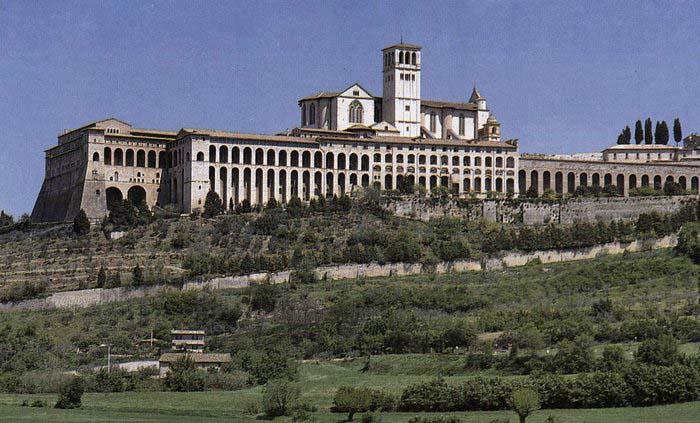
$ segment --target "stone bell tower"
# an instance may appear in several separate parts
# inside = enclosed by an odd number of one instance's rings
[[[394,125],[399,132],[401,136],[416,137],[420,136],[421,100],[420,88],[421,80],[421,47],[413,44],[400,43],[383,49],[383,80],[382,119]]]

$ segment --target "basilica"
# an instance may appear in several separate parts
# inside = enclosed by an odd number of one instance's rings
[[[531,188],[542,194],[548,189],[560,194],[573,192],[578,185],[615,185],[621,195],[629,195],[630,187],[658,185],[668,180],[676,181],[688,189],[697,189],[700,172],[700,147],[691,143],[682,147],[635,146],[625,149],[608,149],[600,155],[576,156],[520,155],[516,139],[502,140],[500,124],[475,86],[466,102],[422,99],[421,94],[422,49],[417,45],[401,43],[382,49],[382,96],[375,96],[357,82],[340,91],[321,91],[301,98],[298,103],[300,120],[297,128],[273,135],[184,127],[176,131],[140,129],[114,117],[94,122],[58,135],[58,144],[46,150],[46,174],[31,217],[36,222],[69,221],[83,208],[92,220],[100,220],[117,201],[145,202],[149,207],[169,207],[186,214],[202,209],[208,191],[217,192],[228,210],[247,199],[252,205],[266,204],[271,198],[283,203],[295,196],[305,201],[318,197],[349,194],[371,186],[385,191],[421,184],[428,193],[439,185],[460,196],[493,197],[515,196]]]

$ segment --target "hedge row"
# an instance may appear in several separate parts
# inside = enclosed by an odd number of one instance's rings
[[[644,406],[693,401],[700,399],[700,371],[696,367],[677,365],[668,367],[641,365],[631,365],[617,372],[597,372],[581,374],[574,378],[557,375],[547,374],[520,380],[508,380],[497,378],[476,378],[457,385],[450,385],[441,379],[431,381],[410,386],[403,391],[398,406],[400,411],[429,412],[491,410],[508,409],[512,391],[522,387],[530,387],[540,393],[542,408],[592,408],[638,406]]]

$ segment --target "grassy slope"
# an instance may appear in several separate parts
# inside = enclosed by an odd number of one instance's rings
[[[221,422],[256,421],[253,415],[245,413],[246,404],[260,399],[261,387],[231,392],[172,393],[162,392],[99,394],[85,394],[84,407],[79,410],[57,410],[50,408],[28,408],[19,406],[24,399],[32,400],[42,398],[53,404],[56,395],[0,395],[0,421],[108,422]],[[319,411],[312,414],[316,422],[336,422],[344,420],[345,415],[333,414],[328,411],[332,401],[332,396],[338,386],[350,384],[379,387],[397,393],[407,384],[424,380],[425,376],[395,376],[369,375],[358,372],[359,366],[348,366],[325,362],[320,364],[306,364],[302,366],[300,377],[304,400],[319,406]],[[626,422],[637,423],[666,421],[671,422],[697,422],[700,415],[700,402],[643,408],[593,409],[569,410],[540,410],[528,422],[543,422],[550,415],[559,417],[561,422]],[[464,423],[475,422],[487,422],[495,418],[509,418],[515,422],[515,414],[508,411],[489,412],[448,413],[462,417]],[[383,422],[404,422],[417,413],[382,413]],[[465,377],[446,378],[457,382]],[[286,421],[282,417],[276,421]]]

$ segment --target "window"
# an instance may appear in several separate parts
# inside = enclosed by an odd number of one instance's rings
[[[459,119],[459,135],[465,135],[465,118],[463,114],[460,114]]]
[[[359,90],[354,90],[353,93],[354,96],[359,96],[360,93]]]
[[[410,111],[410,105],[406,105],[405,107],[405,111]]]
[[[436,132],[436,116],[435,112],[431,112],[430,117],[430,131],[434,133]]]
[[[401,52],[399,54],[399,64],[403,64],[404,62],[404,54],[405,53]]]
[[[316,105],[312,103],[309,108],[309,125],[315,125],[316,110],[315,106]]]
[[[349,123],[363,123],[363,108],[360,102],[355,100],[350,104],[349,111]]]
[[[301,125],[304,126],[306,125],[306,105],[302,104],[301,111]]]

